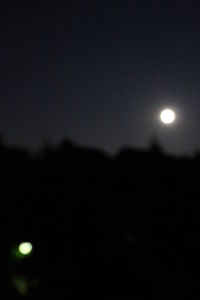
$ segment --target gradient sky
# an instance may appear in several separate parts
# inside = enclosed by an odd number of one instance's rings
[[[78,143],[113,151],[124,145],[144,148],[149,145],[152,135],[157,136],[165,149],[174,153],[193,153],[200,148],[200,1],[140,0],[102,0],[44,1],[6,1],[8,4],[1,4],[0,15],[0,56],[1,74],[0,83],[0,128],[6,143],[26,145],[33,147],[38,146],[46,137],[56,143],[64,137],[71,138]],[[168,105],[177,111],[178,116],[176,124],[167,128],[161,125],[158,120],[159,110]]]

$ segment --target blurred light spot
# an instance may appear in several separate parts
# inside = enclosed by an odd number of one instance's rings
[[[167,125],[172,124],[175,120],[175,118],[176,116],[174,111],[170,109],[165,109],[161,112],[160,117],[160,118],[162,122],[163,123]]]
[[[17,291],[20,295],[25,296],[27,294],[28,290],[28,284],[27,280],[23,277],[14,277],[12,280],[13,285]]]
[[[19,245],[19,250],[20,254],[24,255],[25,256],[31,254],[33,248],[31,243],[29,242],[24,242]]]

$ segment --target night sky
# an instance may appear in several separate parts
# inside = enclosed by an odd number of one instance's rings
[[[148,147],[152,136],[157,136],[166,151],[174,153],[195,153],[200,147],[200,1],[140,0],[112,0],[36,1],[21,1],[7,1],[0,8],[0,120],[0,130],[5,141],[10,144],[24,145],[34,148],[47,139],[57,144],[62,138],[69,138],[80,144],[97,147],[111,151],[115,151],[124,145],[142,148]],[[177,121],[171,126],[165,127],[159,121],[159,113],[162,107],[171,106],[177,112]]]

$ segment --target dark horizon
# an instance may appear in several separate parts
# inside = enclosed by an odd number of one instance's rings
[[[22,149],[13,149],[0,145],[1,183],[1,221],[2,227],[1,268],[3,276],[1,292],[2,298],[21,300],[26,299],[73,300],[82,298],[91,299],[121,299],[125,300],[134,299],[140,300],[153,299],[179,299],[188,298],[196,299],[200,291],[199,269],[200,265],[199,251],[200,221],[199,215],[200,207],[199,198],[200,194],[199,183],[200,155],[193,159],[172,157],[162,154],[156,142],[151,150],[145,152],[125,150],[114,157],[109,157],[104,153],[74,146],[68,141],[64,141],[57,149],[46,149],[38,155],[31,155]]]
[[[147,155],[153,153],[156,155],[160,155],[164,158],[181,159],[198,160],[200,156],[200,150],[195,151],[191,153],[178,153],[167,151],[156,137],[153,135],[149,143],[146,147],[134,147],[133,145],[127,144],[122,145],[115,150],[111,151],[102,147],[80,143],[72,139],[68,138],[64,138],[58,141],[59,142],[54,142],[48,138],[44,138],[42,142],[35,147],[31,147],[27,145],[20,144],[16,144],[8,143],[1,137],[0,142],[0,146],[7,151],[12,150],[10,151],[25,153],[34,157],[35,156],[42,155],[43,151],[45,154],[46,152],[53,153],[57,151],[63,147],[71,147],[75,150],[76,149],[82,151],[98,153],[104,155],[109,158],[113,158],[124,153],[129,153],[127,154],[133,156],[137,154],[142,155]]]

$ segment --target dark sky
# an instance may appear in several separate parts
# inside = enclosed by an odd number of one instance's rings
[[[113,151],[124,145],[129,145],[143,148],[148,146],[152,135],[158,136],[165,150],[176,153],[192,153],[200,147],[200,1],[140,0],[115,0],[33,1],[17,1],[8,1],[0,7],[0,72],[0,126],[2,134],[8,143],[27,145],[34,147],[41,143],[45,137],[56,143],[64,137],[71,138],[78,143],[102,148]],[[168,105],[177,110],[178,118],[176,124],[170,127],[163,127],[158,120],[159,110]]]

